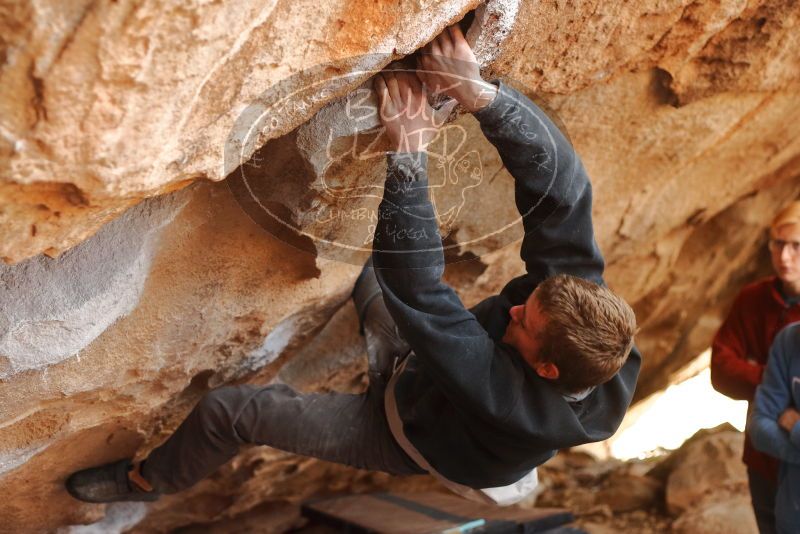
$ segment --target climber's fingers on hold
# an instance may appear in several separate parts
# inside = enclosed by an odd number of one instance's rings
[[[405,75],[406,82],[408,86],[412,91],[415,96],[423,95],[423,89],[422,85],[417,77],[414,73],[410,72],[406,72]]]
[[[430,51],[433,56],[442,56],[443,54],[439,41],[438,36],[437,38],[433,40],[430,44]]]
[[[442,53],[445,57],[449,57],[452,55],[453,47],[453,42],[451,41],[449,33],[446,28],[437,38],[440,44],[440,48]]]
[[[423,71],[421,72],[423,79],[427,81],[428,76],[434,71],[432,59],[430,55],[426,55],[418,57],[418,70]]]
[[[417,109],[419,105],[419,102],[424,101],[423,94],[423,88],[415,74],[411,72],[404,71],[399,79],[399,84],[404,105],[411,105],[412,109]]]
[[[379,73],[373,78],[373,88],[377,95],[380,101],[382,102],[385,96],[386,89],[387,90],[385,82],[381,74]]]
[[[404,107],[407,102],[411,99],[411,88],[404,72],[396,72],[395,75],[395,79],[397,83],[397,93],[398,97],[396,102],[399,106]]]
[[[427,92],[427,88],[429,85],[428,80],[425,73],[418,64],[417,70],[415,72],[417,78],[422,87],[423,91]]]
[[[397,78],[395,74],[391,72],[385,72],[384,75],[388,89],[388,92],[393,103],[398,104],[401,102],[401,96],[400,92]]]
[[[379,102],[379,112],[382,112],[391,101],[386,82],[382,75],[379,73],[374,80],[373,86],[378,96]]]
[[[460,50],[466,48],[471,49],[469,44],[459,25],[456,24],[450,27],[451,36],[454,46],[454,50]]]
[[[459,24],[457,23],[448,27],[449,34],[452,42],[455,45],[462,41],[465,41],[465,38],[463,34]]]
[[[448,29],[450,33],[454,51],[462,50],[465,48],[470,48],[458,24],[449,27]]]
[[[418,77],[422,80],[424,79],[424,72],[422,72],[424,69],[423,61],[421,56],[417,56],[415,60],[415,70]]]

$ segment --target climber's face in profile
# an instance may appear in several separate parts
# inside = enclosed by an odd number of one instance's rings
[[[534,291],[524,304],[511,307],[509,311],[510,320],[502,340],[515,348],[523,357],[528,364],[543,378],[554,379],[558,377],[558,369],[551,363],[543,361],[539,356],[541,345],[539,333],[546,323],[546,319],[541,310],[536,299],[536,291]]]
[[[800,284],[800,249],[800,224],[794,223],[781,225],[772,229],[770,233],[770,248],[772,263],[778,277],[786,284],[796,287]]]

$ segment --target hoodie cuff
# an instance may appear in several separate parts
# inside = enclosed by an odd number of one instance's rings
[[[498,88],[495,98],[486,106],[477,111],[473,112],[473,116],[483,125],[489,125],[501,122],[503,118],[503,111],[509,107],[502,104],[514,99],[507,85],[497,78],[488,81]]]
[[[421,204],[429,201],[427,168],[428,156],[427,152],[422,151],[418,152],[387,152],[386,156],[387,172],[384,191],[384,199],[389,201],[396,205],[410,205]]]

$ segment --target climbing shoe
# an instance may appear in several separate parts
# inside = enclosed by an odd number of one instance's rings
[[[67,491],[75,498],[85,502],[102,503],[121,501],[155,501],[162,495],[158,492],[154,491],[147,481],[136,471],[129,473],[135,466],[130,459],[123,459],[110,463],[78,471],[69,476],[65,483]]]

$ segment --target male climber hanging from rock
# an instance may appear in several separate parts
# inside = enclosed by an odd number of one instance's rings
[[[76,472],[65,483],[75,498],[91,502],[150,500],[188,488],[236,455],[241,445],[258,444],[360,468],[402,475],[430,473],[463,495],[501,504],[514,503],[536,487],[536,468],[561,449],[608,438],[616,431],[631,401],[642,358],[632,343],[636,327],[633,310],[603,283],[604,262],[594,238],[591,214],[592,190],[585,169],[566,137],[532,100],[500,80],[483,81],[474,55],[458,26],[454,24],[423,49],[415,72],[385,72],[373,79],[387,136],[397,150],[386,153],[387,175],[370,259],[355,283],[353,297],[367,346],[369,385],[365,394],[300,393],[283,384],[226,386],[208,392],[169,438],[139,463],[126,459]],[[437,134],[426,92],[437,88],[472,113],[515,181],[515,199],[525,230],[520,253],[528,272],[509,281],[499,293],[466,310],[454,290],[441,281],[445,263],[440,235],[429,196],[426,147]]]

